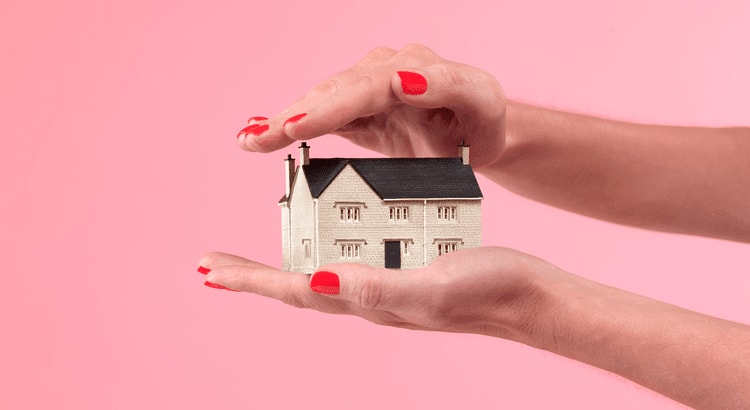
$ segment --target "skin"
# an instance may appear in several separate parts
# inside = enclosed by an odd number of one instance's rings
[[[496,78],[476,68],[443,59],[422,45],[411,45],[401,50],[375,49],[353,67],[329,79],[276,116],[260,122],[270,128],[259,136],[242,134],[238,140],[244,150],[269,153],[297,141],[334,133],[362,146],[390,156],[455,156],[455,147],[464,139],[472,146],[472,167],[487,177],[520,195],[596,218],[649,229],[750,242],[750,128],[690,128],[632,124],[543,109],[507,100]],[[750,406],[750,326],[707,316],[600,284],[564,271],[538,258],[505,248],[483,247],[445,254],[425,268],[397,272],[355,264],[325,265],[318,270],[334,272],[340,277],[340,293],[330,296],[311,291],[309,275],[285,272],[241,257],[215,252],[204,255],[199,264],[212,270],[206,280],[229,288],[274,298],[291,305],[331,313],[356,315],[378,324],[421,330],[476,333],[517,341],[611,371],[682,403],[698,408],[741,408]],[[397,71],[413,71],[427,78],[428,90],[420,95],[405,95]],[[287,117],[307,112],[299,122],[283,124]]]

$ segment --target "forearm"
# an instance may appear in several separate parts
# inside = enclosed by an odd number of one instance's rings
[[[603,285],[559,271],[535,282],[536,294],[542,296],[532,298],[537,312],[525,326],[527,338],[520,341],[618,374],[675,400],[697,408],[746,408],[750,403],[750,327],[740,324],[710,317]]]
[[[729,128],[723,129],[678,127],[632,124],[561,112],[510,102],[507,108],[506,148],[500,161],[479,171],[517,194],[568,210],[604,220],[656,230],[693,234],[750,242],[750,128]]]

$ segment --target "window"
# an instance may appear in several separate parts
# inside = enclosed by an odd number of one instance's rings
[[[389,208],[389,221],[404,221],[408,220],[409,208],[400,206],[393,206]]]
[[[342,206],[339,208],[340,216],[340,221],[345,222],[360,221],[360,207],[352,206]]]
[[[309,239],[303,239],[302,242],[304,249],[304,255],[305,259],[310,259],[311,257],[311,240]]]
[[[359,259],[361,252],[361,244],[357,243],[340,243],[341,251],[341,259]]]
[[[450,252],[454,252],[458,250],[458,245],[460,244],[456,241],[452,241],[448,242],[439,242],[437,243],[438,251],[438,255],[442,255]]]
[[[454,206],[447,207],[443,206],[444,207],[438,207],[437,210],[437,219],[440,220],[455,220],[456,218],[456,214],[457,208]]]
[[[402,241],[403,245],[403,253],[404,255],[408,255],[409,253],[408,241],[407,240],[403,240],[405,241]]]

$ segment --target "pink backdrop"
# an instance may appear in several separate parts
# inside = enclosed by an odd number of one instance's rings
[[[750,5],[745,1],[629,1],[607,6],[602,2],[468,1],[454,2],[382,0],[366,7],[345,1],[210,2],[86,1],[0,1],[0,113],[4,127],[1,169],[0,234],[4,279],[0,291],[0,408],[132,409],[136,408],[227,409],[270,408],[673,408],[679,406],[617,376],[514,343],[480,336],[415,332],[378,327],[359,319],[299,310],[260,297],[206,288],[194,268],[204,251],[225,250],[276,265],[280,263],[279,198],[283,190],[282,158],[293,148],[264,156],[237,150],[234,137],[249,116],[274,114],[322,79],[354,63],[372,47],[425,43],[443,56],[483,68],[499,77],[511,98],[632,121],[704,125],[750,125]],[[484,243],[512,247],[544,258],[568,270],[599,281],[719,317],[750,323],[750,247],[743,244],[642,231],[587,219],[514,196],[482,179],[485,196]],[[311,142],[315,156],[361,156],[367,153],[331,136]]]

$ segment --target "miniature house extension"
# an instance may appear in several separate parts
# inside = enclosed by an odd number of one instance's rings
[[[461,144],[457,158],[310,158],[308,145],[303,142],[300,147],[300,165],[296,166],[291,154],[285,159],[286,181],[286,193],[279,202],[282,214],[283,270],[312,273],[322,264],[352,262],[387,268],[415,268],[425,266],[440,255],[460,249],[481,246],[481,192],[469,163],[469,147]]]

